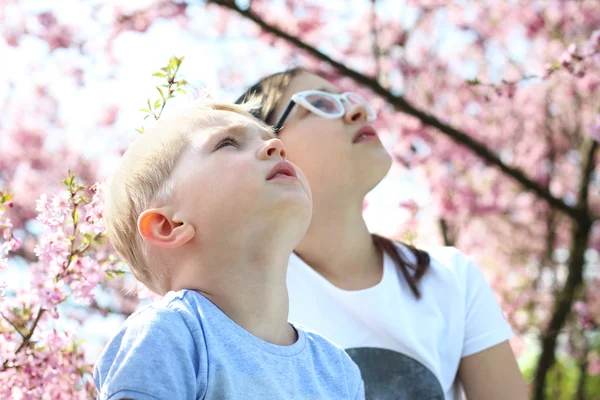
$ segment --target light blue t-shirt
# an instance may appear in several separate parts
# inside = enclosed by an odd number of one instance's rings
[[[297,326],[298,341],[290,346],[279,346],[264,341],[249,333],[228,317],[210,301],[199,293],[190,290],[169,293],[159,301],[136,312],[127,319],[118,334],[109,341],[94,368],[94,380],[101,400],[124,398],[162,400],[195,399],[364,399],[364,388],[359,369],[343,350],[320,336]]]

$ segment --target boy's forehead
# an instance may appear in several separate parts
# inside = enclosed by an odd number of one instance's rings
[[[188,125],[186,134],[190,135],[193,142],[203,142],[214,135],[223,134],[230,134],[236,136],[251,134],[257,134],[261,139],[266,140],[275,137],[274,132],[269,127],[262,124],[253,118],[245,115],[229,111],[221,110],[212,110],[210,115],[198,116],[190,121],[192,123]]]

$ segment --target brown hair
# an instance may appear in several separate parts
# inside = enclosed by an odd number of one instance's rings
[[[302,72],[315,73],[301,68],[295,68],[267,76],[246,90],[236,101],[237,105],[248,101],[252,101],[259,104],[259,108],[254,109],[253,115],[257,118],[269,124],[273,124],[276,117],[274,114],[276,108],[286,88],[292,80]],[[416,298],[421,298],[421,293],[418,286],[421,279],[430,267],[430,259],[429,254],[410,245],[402,243],[412,254],[414,261],[409,260],[404,253],[399,250],[394,241],[376,234],[372,234],[372,240],[376,247],[384,254],[389,255],[400,271],[410,288]]]

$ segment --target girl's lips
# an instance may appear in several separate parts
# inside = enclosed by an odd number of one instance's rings
[[[364,126],[358,130],[355,134],[353,138],[353,143],[357,143],[368,140],[379,140],[379,139],[376,132],[371,126],[367,125],[368,126]]]

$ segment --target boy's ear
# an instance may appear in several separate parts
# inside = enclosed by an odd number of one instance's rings
[[[191,240],[195,235],[195,230],[193,226],[188,223],[175,221],[170,213],[162,207],[158,209],[149,209],[142,212],[138,219],[138,231],[145,241],[152,245],[157,247],[170,249],[179,247]]]

